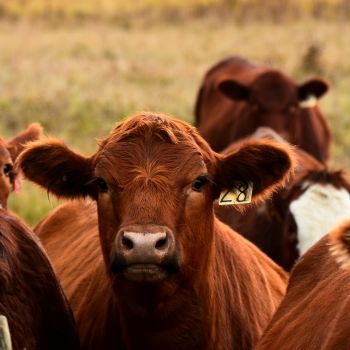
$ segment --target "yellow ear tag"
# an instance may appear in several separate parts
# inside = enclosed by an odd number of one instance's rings
[[[237,181],[236,183],[235,181],[233,188],[230,190],[225,190],[221,192],[219,199],[219,205],[226,205],[247,204],[251,202],[251,201],[253,189],[253,184],[252,182],[244,181]]]
[[[6,316],[2,315],[0,315],[0,349],[3,350],[12,350],[12,346],[10,333],[8,324]]]
[[[308,95],[306,99],[299,102],[299,106],[302,108],[311,108],[316,106],[317,104],[317,100],[316,96],[312,95]]]

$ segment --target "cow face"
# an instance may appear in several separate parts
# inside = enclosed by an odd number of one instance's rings
[[[22,150],[26,142],[38,139],[42,131],[41,125],[36,124],[32,124],[30,127],[16,136],[8,142],[0,138],[0,208],[7,208],[7,200],[11,190],[18,190],[20,185],[19,184],[19,179],[16,172],[14,171],[13,166],[14,161]]]
[[[182,282],[196,279],[185,277],[204,274],[212,251],[215,221],[213,210],[213,202],[222,190],[232,188],[234,181],[243,180],[253,182],[253,201],[267,196],[286,179],[294,166],[288,146],[266,141],[255,141],[243,143],[239,149],[227,155],[220,155],[212,151],[205,141],[198,135],[194,128],[183,122],[163,116],[148,113],[132,117],[118,125],[105,140],[100,143],[99,150],[91,157],[85,157],[70,150],[61,142],[54,140],[32,143],[17,161],[25,176],[57,195],[72,198],[88,195],[97,201],[100,237],[104,258],[112,279],[121,283],[158,285],[164,281],[173,286],[182,277]]]
[[[289,78],[280,72],[272,70],[262,73],[249,85],[245,85],[237,81],[230,79],[223,79],[218,85],[219,90],[228,98],[235,101],[245,101],[247,104],[242,119],[246,118],[252,130],[247,130],[247,125],[242,120],[241,124],[248,134],[253,132],[257,126],[267,126],[272,128],[278,132],[283,138],[292,143],[296,143],[295,139],[301,131],[295,130],[295,121],[301,118],[305,117],[305,110],[312,108],[317,108],[317,99],[324,95],[328,89],[328,83],[321,79],[316,78],[299,85]],[[235,131],[239,135],[240,131]]]

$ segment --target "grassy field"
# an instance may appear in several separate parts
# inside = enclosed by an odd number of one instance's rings
[[[72,21],[90,19],[117,22],[129,21],[127,17],[150,18],[154,17],[170,20],[181,17],[206,15],[213,12],[233,14],[237,20],[258,19],[281,20],[303,16],[309,16],[317,18],[346,18],[350,13],[350,5],[348,0],[263,0],[188,0],[184,1],[174,0],[136,0],[130,1],[117,0],[0,0],[0,17],[15,19],[22,18],[29,18],[33,19],[44,18],[53,21]]]
[[[96,146],[95,139],[106,135],[119,119],[143,110],[152,110],[167,113],[191,122],[193,118],[193,107],[198,87],[205,71],[221,58],[233,54],[238,54],[285,71],[300,81],[315,75],[321,75],[331,81],[332,87],[329,93],[320,103],[325,112],[334,133],[334,143],[332,151],[332,165],[350,168],[350,139],[348,135],[350,131],[350,51],[350,22],[331,19],[307,19],[282,21],[236,21],[232,16],[223,16],[216,13],[200,16],[154,21],[129,18],[117,23],[99,20],[60,24],[38,20],[3,20],[0,24],[0,133],[8,138],[35,120],[43,124],[47,135],[57,136],[76,149],[88,154],[94,151]],[[34,186],[25,183],[22,193],[11,197],[10,207],[32,225],[57,204],[56,200]],[[318,54],[309,60],[310,47],[315,47]]]

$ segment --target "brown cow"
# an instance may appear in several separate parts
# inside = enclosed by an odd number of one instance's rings
[[[36,237],[28,227],[18,218],[6,210],[8,196],[12,190],[19,190],[19,177],[13,166],[14,161],[22,150],[25,143],[39,138],[42,132],[40,124],[34,123],[25,130],[7,142],[0,136],[0,244],[1,248],[0,265],[0,314],[7,316],[12,339],[13,349],[41,350],[54,349],[79,349],[79,344],[71,311],[68,305],[48,259]]]
[[[323,350],[350,349],[350,312],[350,222],[346,221],[321,240],[303,255],[292,271],[286,295],[268,327],[264,333],[255,350]]]
[[[71,350],[80,348],[72,313],[46,254],[34,233],[19,219],[4,209],[0,209],[0,246],[1,250],[0,263],[0,314],[7,317],[14,350],[60,350],[64,349]],[[0,344],[4,343],[2,332]],[[2,345],[0,349],[6,349]]]
[[[37,230],[52,259],[69,298],[77,321],[83,349],[251,349],[261,334],[284,293],[286,274],[254,246],[217,219],[213,211],[213,201],[223,189],[232,187],[234,181],[244,179],[253,183],[253,200],[262,199],[283,184],[295,165],[289,147],[270,141],[256,141],[243,143],[240,149],[225,156],[214,153],[191,125],[159,114],[143,113],[121,122],[99,146],[98,152],[88,158],[72,151],[60,141],[48,140],[31,144],[21,155],[18,163],[26,177],[57,195],[68,198],[91,197],[96,202],[68,202],[41,222]]]
[[[20,133],[9,141],[7,142],[0,137],[0,208],[7,208],[7,200],[11,190],[15,190],[15,191],[19,189],[19,180],[13,168],[13,164],[15,160],[23,148],[26,142],[35,140],[39,138],[42,132],[42,129],[40,125],[36,123],[30,125],[27,129]]]
[[[299,85],[291,78],[279,71],[260,66],[256,66],[239,57],[230,57],[219,62],[206,73],[198,95],[195,110],[196,125],[203,136],[215,151],[221,151],[235,141],[251,134],[260,126],[268,126],[275,130],[291,144],[297,145],[314,156],[318,160],[325,161],[329,158],[330,139],[330,130],[316,102],[328,89],[328,83],[321,79],[316,78]]]
[[[329,170],[326,166],[304,151],[295,146],[295,151],[297,167],[294,176],[290,179],[285,187],[276,193],[269,199],[254,206],[249,207],[243,211],[239,208],[215,205],[216,213],[221,220],[255,244],[280,266],[289,271],[297,258],[340,222],[349,216],[350,210],[350,185],[343,172]],[[277,140],[281,142],[286,142],[270,128],[260,128],[250,138],[255,138],[259,137]],[[235,142],[222,153],[229,153],[240,147],[240,142]]]

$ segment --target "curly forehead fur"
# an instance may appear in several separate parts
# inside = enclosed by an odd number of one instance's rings
[[[109,136],[100,142],[100,150],[102,150],[107,144],[120,142],[132,137],[143,137],[151,135],[167,143],[174,144],[183,143],[196,148],[206,161],[214,162],[214,153],[206,142],[198,133],[195,128],[185,122],[171,118],[162,114],[149,113],[145,112],[138,115],[133,116],[124,121],[120,122],[112,131]]]

